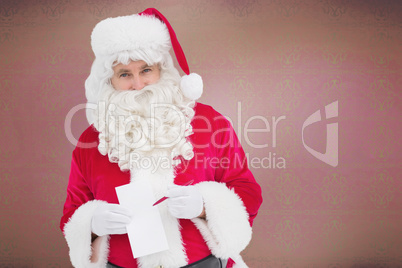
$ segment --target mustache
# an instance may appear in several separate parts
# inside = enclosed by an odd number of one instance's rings
[[[149,110],[151,104],[174,104],[174,95],[180,94],[179,88],[172,82],[168,80],[161,81],[161,78],[157,83],[150,85],[145,86],[142,90],[116,90],[110,85],[106,85],[104,100],[108,103],[116,105],[115,113],[118,114],[125,113],[134,114],[143,113],[147,114],[147,110]]]

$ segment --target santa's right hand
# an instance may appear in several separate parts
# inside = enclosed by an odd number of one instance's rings
[[[131,222],[132,218],[132,213],[127,209],[118,204],[101,203],[95,210],[93,215],[91,224],[92,232],[98,236],[101,236],[113,234],[123,234],[127,233],[126,226]]]

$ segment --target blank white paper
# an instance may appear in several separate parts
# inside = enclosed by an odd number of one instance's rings
[[[115,188],[120,204],[125,207],[133,211],[133,220],[127,227],[127,232],[132,251],[135,258],[151,254],[169,249],[164,228],[162,222],[160,214],[157,206],[152,206],[155,201],[150,182],[143,178],[142,180],[134,181],[129,184],[121,186]]]

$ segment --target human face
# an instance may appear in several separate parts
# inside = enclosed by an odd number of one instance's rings
[[[157,64],[149,66],[145,61],[141,60],[139,61],[130,61],[130,63],[126,65],[120,63],[113,67],[114,74],[111,79],[112,86],[117,90],[140,90],[147,86],[155,83],[159,81],[160,75],[160,70]]]

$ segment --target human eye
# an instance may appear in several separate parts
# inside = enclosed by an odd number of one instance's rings
[[[144,68],[142,72],[144,73],[148,73],[152,71],[152,68],[145,68],[145,70]]]
[[[121,73],[119,77],[122,78],[128,77],[130,75],[127,73],[122,73],[122,75]]]

